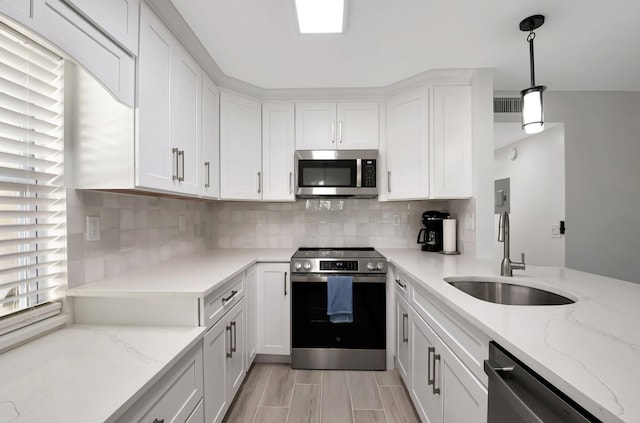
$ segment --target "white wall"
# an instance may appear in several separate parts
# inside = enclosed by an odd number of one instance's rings
[[[558,125],[539,134],[528,136],[507,146],[497,149],[494,153],[494,179],[510,178],[511,206],[510,216],[511,242],[511,259],[520,262],[520,252],[526,252],[526,264],[536,265],[565,266],[565,238],[551,238],[551,225],[559,225],[559,221],[565,219],[565,180],[564,125]],[[504,244],[496,242],[498,237],[494,237],[495,257],[502,257]],[[513,148],[517,149],[517,157],[513,161],[509,159],[508,152]],[[499,216],[495,215],[494,233],[497,233]],[[519,123],[496,123],[496,125],[515,125],[520,127]]]
[[[547,91],[545,95],[545,116],[548,121],[565,123],[566,207],[566,266],[571,268],[630,281],[640,283],[640,225],[638,221],[640,202],[640,92],[561,92]],[[518,93],[495,93],[500,96]]]

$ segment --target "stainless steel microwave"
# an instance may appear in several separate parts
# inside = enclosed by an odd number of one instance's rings
[[[378,150],[300,150],[295,152],[296,188],[296,195],[301,198],[335,197],[348,198],[374,198],[378,196],[377,185],[377,170]]]

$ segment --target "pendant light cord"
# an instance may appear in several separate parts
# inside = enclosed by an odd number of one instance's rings
[[[530,60],[530,67],[531,83],[531,87],[535,87],[535,76],[534,53],[534,44],[533,42],[535,38],[535,31],[534,33],[532,29],[527,37],[527,40],[529,44]]]

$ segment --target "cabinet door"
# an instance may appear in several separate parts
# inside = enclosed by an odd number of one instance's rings
[[[246,374],[245,362],[244,341],[245,337],[244,328],[246,317],[245,313],[246,309],[245,300],[243,297],[228,314],[225,320],[228,324],[227,328],[230,335],[230,346],[231,356],[227,360],[227,396],[232,400],[239,389]]]
[[[377,102],[349,102],[349,103],[337,103],[337,149],[378,149],[379,129],[379,108]]]
[[[432,149],[431,178],[432,185],[431,198],[467,198],[472,196],[472,165],[471,86],[437,86],[433,88]]]
[[[201,132],[202,151],[202,159],[200,165],[200,169],[202,169],[201,186],[202,187],[201,196],[207,198],[218,199],[220,194],[219,186],[219,93],[218,89],[213,82],[208,76],[203,75]]]
[[[263,354],[271,354],[290,355],[290,315],[291,311],[290,302],[290,286],[289,263],[259,263],[258,267],[257,302],[257,334],[258,346],[257,352]]]
[[[409,306],[407,302],[396,294],[396,357],[397,369],[406,386],[411,386],[410,349],[410,338],[409,333],[411,328],[410,323]]]
[[[245,285],[246,289],[245,300],[246,304],[247,316],[245,323],[246,342],[245,347],[246,355],[246,368],[249,369],[257,353],[257,265],[254,265],[246,271]]]
[[[429,144],[428,121],[428,89],[422,88],[389,99],[386,106],[387,112],[387,149],[386,153],[387,163],[387,198],[391,200],[420,199],[428,198],[429,192]]]
[[[296,121],[295,149],[300,150],[329,150],[336,149],[337,122],[336,121],[336,103],[300,103],[295,105]]]
[[[221,195],[222,199],[251,200],[260,200],[262,193],[262,175],[261,166],[262,162],[261,145],[261,106],[259,102],[227,92],[221,92],[220,114]]]
[[[139,0],[115,0],[107,1],[85,0],[67,0],[71,4],[83,14],[100,27],[111,37],[136,56],[138,49],[138,22]]]
[[[143,2],[141,9],[140,32],[140,47],[138,65],[138,139],[136,145],[136,185],[140,187],[164,190],[172,190],[173,182],[172,177],[176,175],[175,162],[177,155],[172,153],[171,136],[171,69],[177,41],[164,25]]]
[[[182,46],[176,46],[173,58],[171,77],[172,82],[171,115],[171,146],[178,149],[178,159],[176,165],[178,180],[174,182],[174,190],[184,194],[199,195],[201,190],[200,184],[201,168],[200,150],[201,142],[200,138],[201,130],[200,126],[201,118],[202,71],[198,64]]]
[[[442,389],[439,393],[434,393],[434,387],[441,386],[441,372],[437,369],[441,362],[433,358],[440,346],[436,335],[416,312],[411,312],[410,327],[411,350],[410,354],[411,362],[411,383],[410,393],[417,411],[423,422],[432,423],[443,423]]]
[[[0,13],[17,20],[20,22],[28,22],[28,19],[32,18],[33,0],[0,0]]]
[[[436,351],[441,355],[442,359],[440,364],[441,378],[441,385],[443,404],[443,421],[447,423],[487,423],[488,394],[486,389],[478,380],[448,348],[444,347]]]
[[[226,319],[222,319],[208,331],[204,338],[204,377],[205,399],[205,421],[208,423],[217,423],[221,421],[231,401],[231,397],[227,392],[227,354],[230,353],[230,330],[227,330],[228,322]]]
[[[294,188],[294,155],[295,151],[294,128],[294,105],[290,103],[264,103],[262,107],[262,156],[263,188],[262,199],[270,201],[295,201]]]

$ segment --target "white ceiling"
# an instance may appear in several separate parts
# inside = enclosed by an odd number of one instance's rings
[[[519,30],[518,25],[523,18],[535,14],[546,15],[546,23],[537,31],[535,43],[536,81],[552,90],[609,90],[640,91],[640,0],[349,0],[346,33],[337,35],[299,35],[292,0],[171,0],[221,69],[228,76],[265,88],[311,88],[382,87],[432,69],[493,67],[495,90],[519,90],[529,86],[529,60],[526,33]]]

